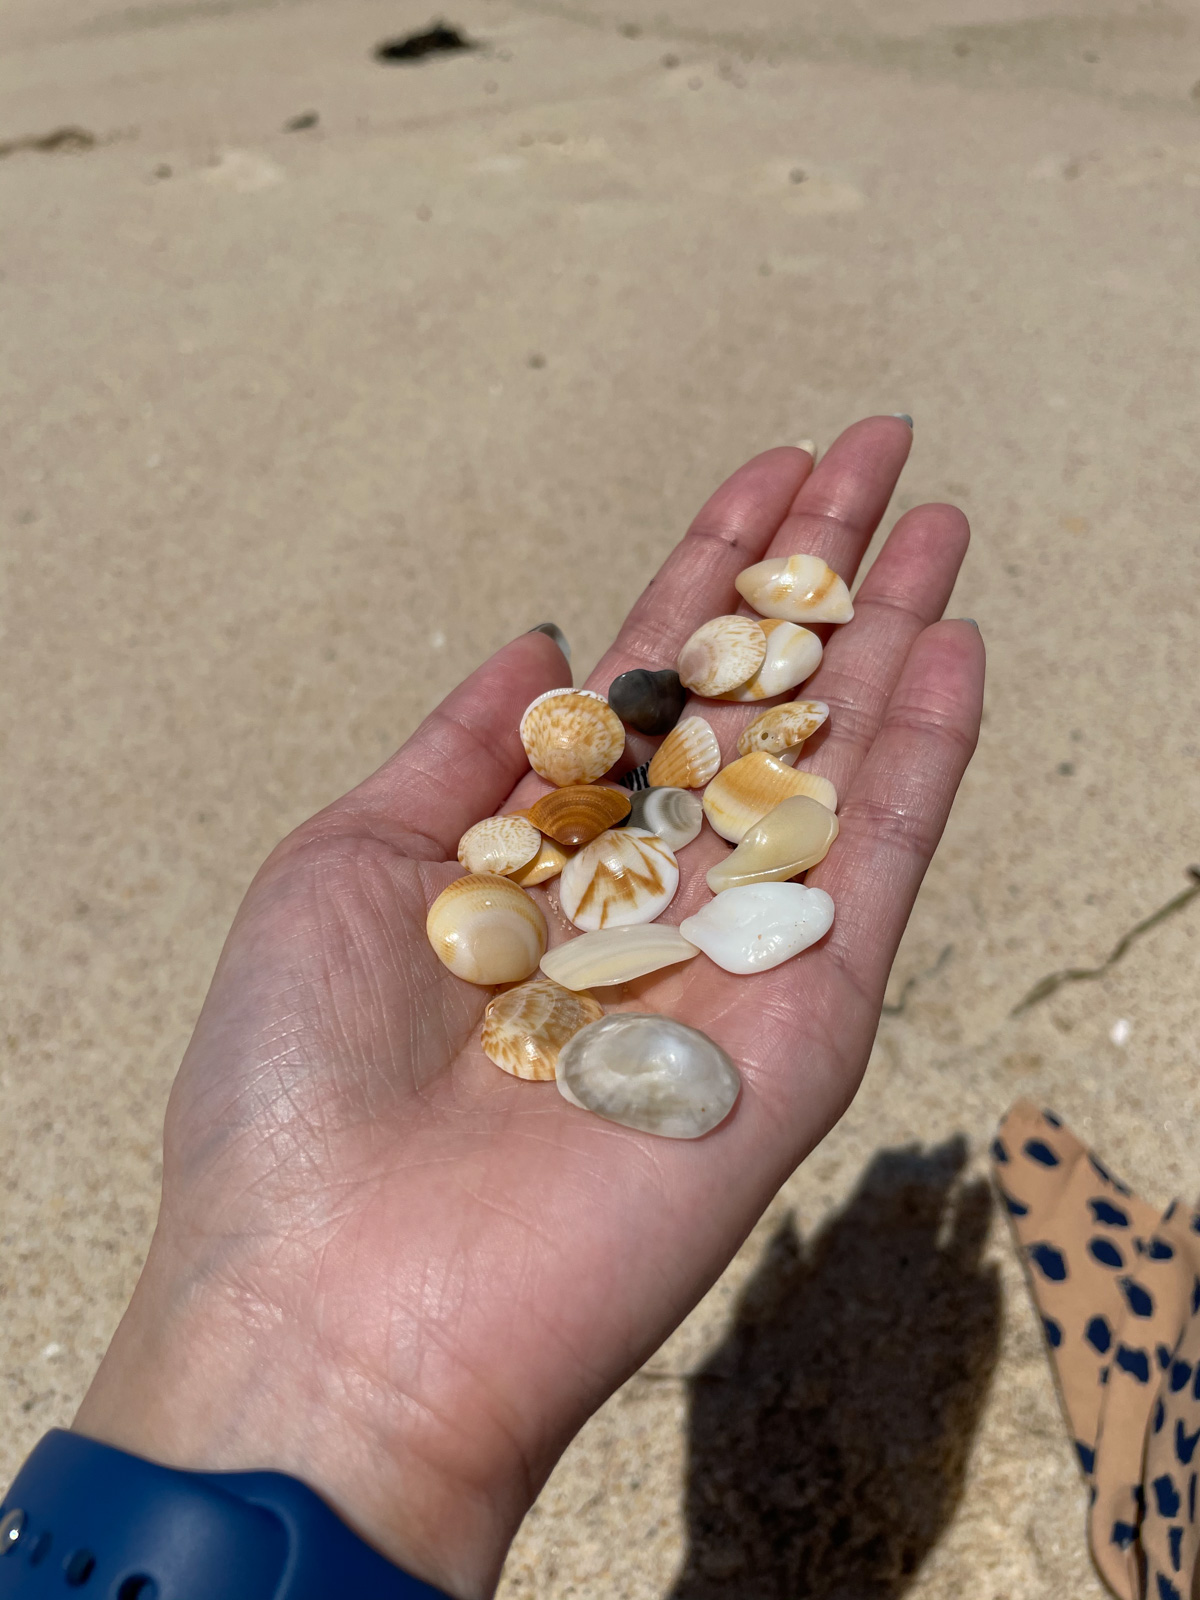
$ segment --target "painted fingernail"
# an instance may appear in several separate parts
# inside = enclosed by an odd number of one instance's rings
[[[815,442],[811,439],[804,438],[796,441],[794,447],[806,452],[812,457],[815,463],[817,457],[817,453]]]
[[[959,620],[979,630],[979,623],[973,618],[964,617],[957,620]]]
[[[571,662],[571,651],[569,643],[563,631],[553,622],[542,622],[527,631],[531,632],[539,632],[548,636],[557,645],[567,662]]]
[[[911,430],[915,426],[911,415],[904,413],[892,413],[893,417],[906,423]]]

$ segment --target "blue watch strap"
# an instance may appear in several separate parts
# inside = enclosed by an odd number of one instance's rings
[[[446,1600],[445,1594],[400,1571],[352,1532],[315,1492],[296,1479],[276,1472],[202,1473],[166,1468],[77,1434],[55,1429],[40,1440],[0,1504],[0,1598],[63,1595],[75,1588],[98,1600],[329,1600],[342,1595],[371,1600]]]

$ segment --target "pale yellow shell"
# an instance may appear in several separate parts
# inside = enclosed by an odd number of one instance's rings
[[[829,705],[819,701],[795,701],[773,707],[759,715],[742,733],[738,741],[738,754],[747,755],[759,750],[776,756],[800,746],[825,723],[829,714]]]
[[[713,729],[705,719],[694,716],[681,721],[667,736],[649,764],[647,776],[650,785],[656,787],[698,788],[708,782],[719,770],[721,757],[720,747]]]
[[[458,860],[469,872],[507,875],[531,862],[540,850],[541,836],[533,823],[518,815],[507,815],[488,818],[476,824],[463,835],[458,847]]]
[[[532,898],[509,879],[497,874],[470,874],[454,882],[435,899],[428,912],[426,927],[428,940],[441,961],[458,977],[480,985],[514,982],[527,978],[536,970],[547,945],[547,928],[543,912]]]
[[[694,693],[709,697],[718,696],[747,681],[757,672],[766,654],[766,636],[757,620],[731,614],[716,617],[704,624],[691,635],[678,655],[677,668],[681,683]]]
[[[707,883],[715,894],[737,887],[758,883],[789,880],[823,860],[839,831],[838,818],[828,808],[806,795],[796,795],[783,801],[749,829],[735,849],[707,872]]]
[[[563,912],[575,925],[587,931],[650,922],[666,908],[678,887],[679,871],[675,855],[661,839],[641,828],[610,829],[575,854],[564,868],[559,882],[559,900]]]
[[[647,924],[603,929],[583,934],[547,952],[542,959],[542,972],[570,990],[579,990],[624,983],[658,970],[692,959],[699,951],[680,935],[676,928],[663,924]]]
[[[813,674],[821,663],[824,647],[816,634],[791,622],[766,618],[760,625],[766,639],[766,654],[758,671],[746,682],[718,697],[725,701],[743,703],[769,698],[793,689]]]
[[[525,813],[534,827],[564,846],[578,847],[590,842],[605,830],[616,825],[629,815],[631,807],[630,792],[614,785],[586,784],[560,788],[541,798]]]
[[[592,782],[611,769],[624,751],[625,728],[604,697],[590,690],[557,689],[538,697],[526,710],[520,724],[520,737],[534,771],[559,787]]]
[[[821,558],[810,555],[795,555],[790,557],[765,560],[743,570],[734,581],[738,592],[761,616],[801,623],[829,622],[842,623],[852,620],[853,608],[846,584]]]
[[[832,811],[836,811],[837,795],[834,785],[827,779],[811,773],[795,771],[773,755],[757,752],[739,758],[723,769],[708,786],[703,797],[704,810],[711,826],[724,838],[737,844],[751,828],[785,799],[798,794],[809,795]]]
[[[544,838],[537,854],[529,864],[508,875],[511,881],[525,888],[548,881],[560,873],[571,853],[552,839]]]
[[[603,1009],[590,994],[574,992],[543,976],[498,995],[486,1007],[481,1036],[482,1049],[491,1061],[512,1076],[531,1081],[553,1081],[560,1048],[581,1028],[603,1016]]]

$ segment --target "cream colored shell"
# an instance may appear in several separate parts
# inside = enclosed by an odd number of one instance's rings
[[[545,882],[557,876],[572,853],[552,839],[544,838],[537,854],[527,865],[508,875],[511,881],[525,888]]]
[[[739,758],[723,769],[708,786],[703,797],[704,810],[711,826],[724,838],[737,844],[753,826],[785,799],[798,794],[810,795],[831,811],[836,810],[837,794],[834,785],[827,779],[811,773],[794,771],[777,758],[763,751]]]
[[[511,814],[487,818],[476,824],[463,835],[458,847],[458,860],[469,872],[507,875],[526,865],[537,856],[541,843],[541,836],[536,827],[522,816]]]
[[[766,638],[758,620],[732,614],[719,616],[704,624],[692,634],[683,647],[676,662],[681,684],[694,693],[709,697],[716,697],[749,680],[758,670],[766,654]]]
[[[667,736],[649,764],[647,775],[649,784],[654,787],[700,788],[719,771],[721,758],[720,747],[713,729],[704,718],[693,716],[682,721]]]
[[[778,756],[784,752],[798,748],[825,723],[829,714],[829,705],[819,701],[793,701],[769,709],[758,716],[741,734],[738,741],[738,754],[747,755],[759,750]]]
[[[674,854],[661,839],[641,828],[610,829],[577,852],[564,867],[559,884],[559,900],[563,912],[575,925],[586,931],[650,922],[667,907],[679,884],[679,868]]]
[[[820,665],[823,653],[822,642],[816,634],[791,622],[767,619],[760,624],[766,640],[766,653],[761,667],[748,681],[718,697],[725,701],[743,703],[764,699],[793,689],[813,674]]]
[[[496,996],[486,1007],[481,1036],[482,1048],[490,1060],[510,1075],[530,1081],[553,1081],[560,1048],[581,1028],[603,1016],[602,1006],[586,993],[574,992],[542,976]]]
[[[735,849],[707,872],[707,884],[715,894],[754,883],[790,880],[823,860],[839,831],[838,819],[834,813],[809,796],[796,795],[781,802],[749,829]]]
[[[542,959],[542,972],[569,989],[578,990],[624,983],[664,968],[692,959],[699,952],[670,925],[655,924],[608,928],[585,933],[546,953]]]
[[[513,982],[527,978],[536,970],[547,945],[547,928],[543,912],[532,898],[508,878],[493,874],[470,874],[454,882],[435,899],[427,914],[426,933],[437,956],[455,975],[473,983],[485,985]]]
[[[624,751],[625,728],[604,697],[590,690],[557,689],[540,696],[527,708],[520,723],[520,736],[531,765],[539,775],[560,787],[594,781],[612,768]]]
[[[844,623],[852,619],[853,609],[846,583],[820,558],[810,555],[795,555],[790,557],[765,560],[743,570],[734,581],[738,592],[761,616],[801,623]]]

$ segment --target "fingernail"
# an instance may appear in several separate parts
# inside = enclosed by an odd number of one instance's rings
[[[893,417],[906,423],[911,430],[915,426],[911,415],[904,413],[892,413]]]
[[[796,441],[794,447],[806,452],[812,457],[815,463],[817,456],[817,452],[815,442],[811,439],[806,438]]]
[[[571,662],[571,651],[569,643],[563,631],[553,622],[542,622],[527,631],[531,632],[541,632],[553,640],[560,650],[567,662]]]
[[[979,630],[979,623],[973,618],[964,617],[957,620],[959,620]]]

